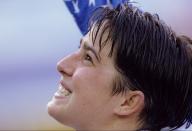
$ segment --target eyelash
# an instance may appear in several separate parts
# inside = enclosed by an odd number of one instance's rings
[[[93,62],[92,57],[88,54],[85,54],[84,59],[91,62],[92,64]]]
[[[86,60],[92,63],[93,65],[93,60],[91,56],[89,54],[85,53],[84,58]],[[81,46],[79,44],[78,49],[81,49]],[[88,56],[88,60],[87,58]]]

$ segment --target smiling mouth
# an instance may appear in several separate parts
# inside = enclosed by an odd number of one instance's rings
[[[73,93],[71,91],[63,87],[61,86],[63,85],[59,85],[59,88],[55,95],[55,96],[64,97],[69,96]]]

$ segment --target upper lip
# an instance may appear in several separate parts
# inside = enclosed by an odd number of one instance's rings
[[[60,84],[63,85],[61,86],[70,92],[72,93],[72,91],[66,84],[63,80],[60,80]]]

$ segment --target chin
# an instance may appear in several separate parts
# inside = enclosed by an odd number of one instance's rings
[[[60,122],[61,120],[60,116],[61,117],[60,111],[61,112],[59,109],[60,108],[56,108],[58,107],[53,103],[55,102],[51,101],[47,104],[47,110],[49,115],[55,119]]]
[[[66,123],[68,123],[67,120],[67,116],[65,116],[65,113],[63,108],[60,107],[62,106],[57,105],[52,101],[50,101],[47,105],[47,110],[49,115],[60,123],[65,125],[70,126]]]
[[[55,117],[57,113],[57,109],[56,109],[54,104],[51,100],[47,105],[47,109],[48,113],[50,116],[55,118]]]

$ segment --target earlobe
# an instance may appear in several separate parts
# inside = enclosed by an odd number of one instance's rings
[[[121,100],[120,98],[120,104],[116,106],[115,110],[114,108],[114,113],[117,115],[122,116],[126,116],[130,115],[134,113],[138,113],[141,112],[142,108],[143,110],[144,104],[144,96],[143,92],[139,91],[128,91],[126,95],[125,93],[124,97],[123,95]]]

